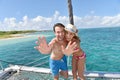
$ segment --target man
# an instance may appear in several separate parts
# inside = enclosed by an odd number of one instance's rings
[[[63,50],[68,53],[72,53],[75,52],[74,48],[76,47],[76,43],[72,43],[71,45],[71,43],[67,43],[66,39],[65,38],[65,29],[64,31],[65,26],[64,25],[60,23],[56,23],[53,27],[53,31],[54,31],[56,37],[52,39],[50,43],[48,45],[45,38],[46,37],[39,37],[38,40],[38,44],[37,42],[38,46],[36,47],[41,53],[46,54],[47,54],[51,53],[50,57],[50,61],[49,65],[50,63],[50,67],[53,77],[54,75],[54,80],[58,80],[59,78],[59,69],[60,71],[61,69],[60,74],[64,76],[65,79],[69,78],[68,77],[68,73],[67,62],[66,57],[67,56],[63,55],[67,53],[63,53]]]

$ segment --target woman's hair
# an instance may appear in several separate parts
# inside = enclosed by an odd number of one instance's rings
[[[81,42],[80,38],[75,34],[79,32],[78,31],[77,29],[76,33],[73,33],[74,35],[72,40],[76,40],[80,42]],[[65,35],[68,31],[65,30]]]
[[[78,36],[74,36],[73,39],[78,40],[80,42],[81,42],[80,38]]]

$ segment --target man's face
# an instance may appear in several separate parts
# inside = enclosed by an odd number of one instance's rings
[[[55,28],[55,32],[56,38],[60,41],[64,40],[65,32],[63,27],[56,26]]]

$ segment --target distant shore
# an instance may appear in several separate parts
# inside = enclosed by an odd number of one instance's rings
[[[0,39],[7,39],[14,38],[18,38],[25,37],[21,34],[30,33],[36,32],[38,31],[31,30],[28,30],[24,31],[0,31]]]
[[[0,31],[0,39],[12,39],[19,38],[23,38],[26,37],[22,35],[24,34],[27,34],[37,32],[50,32],[52,30],[44,30],[40,31],[32,30],[28,30],[24,31]]]

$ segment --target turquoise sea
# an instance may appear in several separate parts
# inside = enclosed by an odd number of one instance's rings
[[[116,72],[120,72],[120,27],[115,27],[113,28],[99,28],[83,29],[79,29],[79,36],[81,40],[81,46],[84,51],[85,52],[87,56],[86,61],[86,70],[89,71],[99,71]],[[48,43],[54,36],[54,34],[51,30],[50,32],[40,32],[28,34],[23,35],[28,37],[13,39],[0,40],[0,60],[6,61],[11,63],[14,64],[18,64],[25,65],[28,63],[32,62],[36,60],[44,57],[49,55],[44,55],[39,53],[38,51],[34,49],[34,46],[36,46],[35,41],[36,41],[38,36],[42,36],[43,34],[46,38]],[[48,58],[43,61],[38,62],[30,65],[28,66],[33,66],[37,64],[48,60]],[[48,64],[47,62],[45,67],[48,67],[49,69],[49,62]],[[4,62],[3,64],[5,65]],[[42,67],[44,67],[43,65]]]

